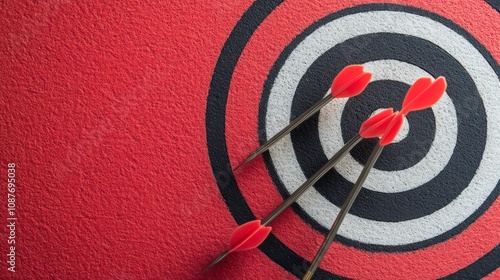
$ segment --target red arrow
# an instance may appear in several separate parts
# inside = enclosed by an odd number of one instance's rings
[[[428,108],[438,102],[446,90],[447,86],[446,79],[443,77],[439,77],[435,80],[427,77],[424,77],[417,80],[410,88],[407,93],[403,102],[402,109],[398,114],[396,114],[381,138],[379,144],[382,146],[392,143],[403,124],[404,118],[409,112],[421,110]]]
[[[446,81],[442,76],[435,80],[428,78],[422,78],[416,81],[408,91],[403,103],[403,108],[401,112],[393,112],[392,108],[384,110],[371,117],[362,124],[359,135],[364,138],[381,137],[379,142],[368,159],[366,164],[338,214],[328,234],[305,274],[302,280],[310,280],[334,239],[343,220],[350,209],[371,169],[374,165],[384,146],[390,144],[394,139],[402,126],[406,114],[412,111],[421,110],[429,107],[433,105],[439,100],[446,90]]]
[[[360,94],[367,86],[373,74],[364,71],[364,66],[360,65],[349,65],[342,70],[335,78],[330,89],[331,94],[327,96],[308,109],[279,132],[263,144],[256,150],[249,155],[245,160],[234,169],[235,170],[249,162],[264,152],[303,122],[317,112],[334,98],[341,98],[352,97]]]
[[[314,105],[270,139],[250,155],[245,161],[235,168],[235,170],[246,163],[250,161],[265,151],[305,120],[318,111],[334,98],[343,98],[355,96],[361,93],[367,86],[373,74],[364,71],[363,65],[351,65],[344,68],[336,77],[332,83],[330,94]],[[301,193],[295,196],[291,196],[280,205],[262,222],[259,220],[252,221],[244,224],[235,229],[230,239],[229,248],[218,256],[213,262],[202,271],[203,272],[219,262],[232,252],[252,249],[257,247],[267,238],[272,228],[267,226],[271,221],[292,203]],[[310,185],[303,185],[302,188],[307,189]]]
[[[404,121],[404,117],[410,112],[428,108],[437,103],[444,93],[447,86],[446,81],[444,77],[440,77],[435,80],[431,78],[425,77],[419,79],[411,86],[406,95],[400,112],[393,112],[392,108],[386,109],[378,113],[371,117],[362,124],[359,133],[363,138],[368,138],[381,137],[379,144],[382,146],[392,143],[402,126]]]
[[[392,142],[402,126],[405,114],[403,112],[407,112],[424,109],[431,106],[436,103],[443,94],[446,88],[446,81],[441,77],[434,81],[429,78],[424,78],[417,80],[409,90],[404,100],[402,112],[398,112],[394,112],[392,108],[386,109],[378,113],[371,117],[362,124],[358,136],[352,139],[324,166],[310,178],[293,193],[267,217],[263,221],[255,220],[241,225],[234,230],[231,236],[228,249],[222,253],[209,265],[202,272],[202,273],[210,268],[219,262],[232,252],[252,249],[258,247],[267,237],[270,233],[271,229],[268,225],[273,220],[283,211],[293,203],[304,192],[341,159],[361,138],[366,138],[381,137],[379,143],[381,147]],[[364,89],[371,78],[371,74],[363,71],[363,67],[359,65],[353,65],[345,68],[335,79],[332,84],[332,94],[330,98],[353,96],[360,93]],[[318,262],[322,258],[318,258]]]
[[[234,230],[231,236],[228,249],[222,253],[203,270],[199,273],[202,274],[203,273],[219,262],[231,253],[237,251],[241,251],[253,249],[257,247],[266,239],[270,232],[272,228],[268,226],[263,226],[260,220],[254,220],[241,225]]]

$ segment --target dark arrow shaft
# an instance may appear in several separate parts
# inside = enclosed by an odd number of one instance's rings
[[[329,94],[311,107],[294,120],[287,126],[263,144],[249,156],[239,165],[233,170],[237,170],[239,168],[252,160],[266,151],[277,142],[307,119],[309,118],[317,112],[332,100],[333,100],[333,95]]]
[[[355,200],[360,191],[362,186],[366,179],[370,171],[377,160],[384,147],[377,144],[371,154],[366,164],[356,182],[353,188],[349,194],[341,209],[334,222],[328,234],[315,257],[312,262],[308,270],[302,279],[305,280],[309,280],[313,275],[336,235],[340,226]]]
[[[286,199],[270,214],[260,223],[264,226],[267,226],[287,208],[292,204],[309,188],[314,184],[323,176],[337,164],[350,150],[362,140],[361,136],[358,134],[348,141],[328,162],[295,191]]]
[[[229,255],[230,251],[228,250],[227,250],[222,253],[215,259],[202,271],[198,274],[202,274],[208,270],[223,259]]]

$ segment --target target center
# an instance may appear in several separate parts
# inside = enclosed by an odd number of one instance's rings
[[[403,140],[407,137],[410,128],[409,123],[406,116],[404,116],[403,124],[401,128],[393,142],[393,143],[397,143]],[[370,117],[384,110],[388,108],[381,108],[372,112],[372,113],[370,116]]]

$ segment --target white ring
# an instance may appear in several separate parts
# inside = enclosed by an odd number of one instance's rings
[[[349,239],[368,244],[387,245],[405,245],[430,239],[450,230],[465,220],[480,207],[496,186],[500,177],[498,170],[498,158],[500,158],[500,116],[498,112],[500,105],[500,95],[496,93],[500,83],[495,72],[481,54],[468,40],[442,24],[426,17],[405,12],[387,11],[372,11],[343,16],[320,27],[303,40],[292,52],[278,74],[270,93],[266,117],[266,131],[268,137],[272,136],[289,123],[292,102],[299,80],[314,61],[321,55],[336,45],[356,36],[380,32],[396,33],[415,36],[431,42],[448,52],[465,68],[472,78],[484,103],[488,123],[486,143],[482,161],[468,187],[454,200],[449,204],[430,215],[411,220],[399,222],[386,222],[374,221],[348,214],[338,233]],[[295,157],[290,137],[288,136],[270,150],[272,160],[281,181],[290,193],[300,186],[306,179]],[[312,217],[324,227],[329,228],[339,209],[322,196],[316,190],[310,189],[297,203]]]
[[[446,93],[438,103],[432,107],[436,121],[436,136],[427,154],[420,162],[409,168],[402,170],[388,171],[373,169],[363,186],[371,190],[386,193],[394,193],[406,191],[419,187],[432,179],[440,173],[448,163],[453,153],[451,147],[455,147],[457,136],[457,119],[453,102]],[[348,99],[336,99],[325,107],[320,113],[318,127],[320,140],[326,156],[330,158],[344,145],[341,128],[341,114]],[[373,73],[372,81],[385,80],[399,81],[410,85],[420,77],[431,75],[419,67],[404,62],[393,60],[378,60],[364,64],[367,71]],[[349,154],[334,168],[348,181],[354,183],[364,167]],[[402,96],[407,92],[401,92]]]

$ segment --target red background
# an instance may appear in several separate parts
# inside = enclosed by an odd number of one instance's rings
[[[62,279],[191,279],[223,249],[230,233],[236,225],[218,191],[207,155],[205,123],[206,99],[211,76],[221,48],[235,24],[253,1],[126,1],[114,2],[48,0],[46,1],[2,1],[0,15],[0,54],[1,128],[0,181],[7,177],[7,163],[15,162],[17,183],[16,274],[7,272],[6,256],[8,252],[6,222],[7,212],[1,211],[0,278],[39,279],[57,278]],[[275,29],[276,37],[258,32],[249,44],[273,41],[265,54],[249,68],[238,67],[235,72],[244,77],[256,69],[269,69],[282,48],[307,26],[322,16],[340,9],[371,1],[338,1],[326,5],[320,1],[310,1],[306,6],[287,0],[269,19],[268,25]],[[500,15],[483,1],[428,1],[389,1],[420,7],[449,18],[467,30],[489,50],[496,60],[500,61],[500,45],[498,41]],[[232,255],[223,263],[203,276],[208,279],[295,279],[292,275],[271,261],[258,249]],[[257,144],[256,131],[242,131],[237,122],[254,121],[255,114],[239,120],[234,115],[239,107],[256,112],[259,95],[251,85],[266,77],[255,76],[256,81],[233,83],[231,90],[248,90],[247,99],[229,100],[227,127],[235,131],[228,144],[232,162],[239,161]],[[386,263],[394,271],[384,276],[395,278],[403,276],[416,265],[423,269],[437,260],[425,259],[420,263]],[[260,209],[255,208],[261,196],[244,194],[257,215],[264,215],[280,198],[276,191]],[[301,255],[311,260],[315,250],[299,249],[299,239],[286,240],[285,227],[274,228],[287,245],[295,246]],[[264,164],[259,160],[245,176],[266,178]],[[455,260],[458,267],[471,262],[475,256],[471,253]],[[311,229],[310,236],[314,236],[312,248],[318,248],[321,237]],[[282,219],[302,223],[289,210]],[[498,231],[477,228],[499,241]],[[374,266],[364,277],[380,275]],[[6,197],[7,190],[1,187],[0,197]],[[6,208],[6,199],[1,199],[0,209]],[[491,209],[499,213],[498,200]],[[500,225],[499,219],[493,219],[490,225]],[[256,54],[244,53],[243,60]],[[437,272],[433,273],[446,275],[446,269]],[[441,252],[440,259],[450,256]],[[345,274],[354,268],[345,267]],[[277,32],[286,27],[287,33]]]

